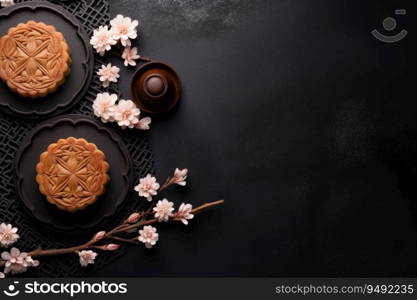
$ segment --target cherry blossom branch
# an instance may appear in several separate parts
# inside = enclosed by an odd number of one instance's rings
[[[119,241],[125,243],[129,243],[138,244],[138,239],[134,238],[128,239],[113,235],[115,234],[124,232],[125,234],[132,229],[135,229],[143,226],[157,223],[159,221],[157,219],[153,218],[154,219],[144,220],[137,223],[122,227],[123,226],[115,227],[120,229],[110,231],[109,233],[103,234],[105,235],[97,239],[97,233],[93,238],[87,242],[83,244],[76,246],[66,248],[54,249],[50,249],[44,250],[40,248],[27,253],[27,255],[33,258],[45,256],[54,256],[75,253],[82,250],[91,248],[95,248],[106,251],[107,249],[105,247],[96,245],[97,242],[107,239],[111,239]],[[223,204],[225,200],[219,200],[217,201],[209,202],[195,208],[190,213],[196,214],[200,213],[209,208]],[[1,260],[0,263],[0,267],[4,267],[6,262],[7,261]],[[175,217],[170,220],[173,221],[180,221],[180,218]]]
[[[188,169],[177,169],[174,170],[174,175],[168,178],[161,186],[156,182],[156,178],[149,174],[145,177],[140,179],[138,184],[135,188],[139,195],[150,201],[149,207],[144,212],[134,212],[119,225],[107,232],[103,231],[99,231],[88,241],[82,244],[66,248],[50,249],[43,249],[39,248],[26,253],[12,247],[10,252],[5,251],[1,254],[0,267],[4,267],[4,273],[0,271],[0,278],[4,277],[5,273],[10,273],[14,274],[26,271],[28,267],[33,267],[39,265],[38,261],[32,259],[37,257],[64,255],[74,253],[79,256],[81,266],[86,266],[93,263],[98,254],[90,249],[95,249],[103,251],[116,251],[121,245],[109,242],[116,241],[120,243],[137,245],[143,243],[148,248],[154,246],[159,239],[159,235],[156,228],[151,225],[161,222],[181,222],[187,226],[189,220],[194,218],[194,216],[210,208],[223,204],[225,200],[220,200],[206,203],[194,208],[190,204],[182,203],[176,212],[174,212],[174,203],[170,202],[166,199],[155,201],[159,193],[174,185],[185,186],[188,173]],[[0,223],[0,242],[1,246],[10,246],[19,239],[17,229],[10,224]],[[153,217],[148,219],[152,213]]]
[[[127,232],[133,229],[147,225],[151,225],[156,223],[159,221],[158,220],[154,218],[154,219],[145,220],[137,223],[121,227],[120,229],[116,229],[111,232],[113,233],[107,237],[112,237],[114,233],[115,234],[123,232]],[[209,202],[202,205],[191,210],[191,213],[194,215],[200,213],[209,208],[215,206],[220,205],[224,203],[224,200],[219,200],[217,201]],[[170,220],[172,221],[181,221],[180,217],[175,217]]]
[[[136,66],[136,60],[140,60],[148,62],[152,59],[138,55],[137,48],[132,46],[132,40],[136,39],[138,35],[137,27],[138,25],[138,21],[118,14],[114,19],[111,20],[109,25],[100,26],[94,30],[90,40],[90,43],[96,51],[98,53],[102,56],[107,52],[124,59],[126,67],[129,65]]]
[[[135,238],[131,238],[129,239],[123,238],[116,236],[112,236],[108,237],[108,238],[121,242],[133,244],[138,244],[138,240]]]

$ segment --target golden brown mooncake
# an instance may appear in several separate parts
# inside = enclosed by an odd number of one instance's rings
[[[60,139],[55,143],[49,145],[46,152],[43,152],[40,156],[40,161],[36,167],[37,174],[36,179],[41,193],[46,196],[48,202],[57,206],[59,209],[72,212],[86,208],[87,206],[96,202],[97,198],[105,192],[105,185],[109,182],[110,178],[108,175],[109,165],[106,161],[104,153],[97,148],[95,144],[89,142],[82,138],[69,137],[65,139]]]
[[[56,31],[54,26],[39,22],[30,21],[25,24],[21,23],[16,26],[9,29],[7,34],[0,39],[0,78],[7,83],[8,87],[13,91],[24,97],[28,97],[32,98],[43,97],[50,93],[55,91],[65,81],[65,77],[70,73],[70,67],[71,63],[70,50],[62,34]]]

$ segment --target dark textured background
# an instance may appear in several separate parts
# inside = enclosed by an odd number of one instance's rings
[[[125,256],[94,274],[100,276],[417,276],[417,115],[415,41],[416,18],[409,1],[293,0],[252,1],[248,0],[110,0],[112,15],[120,13],[139,19],[141,24],[140,53],[170,63],[183,79],[184,95],[178,110],[168,118],[154,122],[150,137],[157,175],[164,178],[175,166],[191,168],[190,185],[184,191],[172,190],[165,195],[176,202],[186,199],[195,204],[225,198],[226,206],[200,216],[189,226],[161,226],[158,246],[151,251],[136,247],[129,248]],[[393,15],[394,8],[409,8],[407,17],[397,17],[400,26],[410,30],[409,36],[399,44],[390,45],[379,42],[370,35],[372,28],[382,29],[382,19]],[[122,87],[127,96],[128,78],[126,71],[122,76]]]

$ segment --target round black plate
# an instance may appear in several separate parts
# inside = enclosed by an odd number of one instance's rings
[[[29,133],[22,143],[17,153],[14,168],[15,186],[17,195],[37,219],[51,228],[56,230],[77,233],[91,229],[103,224],[107,218],[113,215],[132,189],[132,173],[131,160],[128,152],[120,137],[107,128],[103,126],[97,121],[84,116],[74,115],[63,115],[43,122]],[[61,138],[66,138],[71,136],[77,138],[84,138],[88,141],[96,144],[99,149],[104,152],[110,167],[110,181],[106,187],[106,192],[98,199],[96,203],[81,211],[72,213],[59,210],[56,206],[48,203],[44,195],[39,192],[39,187],[35,180],[36,174],[35,168],[42,152],[46,151],[48,145],[55,142]]]
[[[41,118],[61,113],[75,105],[85,94],[91,81],[94,69],[94,57],[92,48],[89,44],[89,38],[79,22],[76,18],[58,6],[45,2],[25,2],[0,10],[0,37],[7,34],[9,28],[15,26],[20,23],[25,23],[30,20],[41,21],[47,24],[55,26],[57,30],[63,34],[71,50],[71,54],[72,62],[70,75],[66,77],[65,83],[59,87],[57,91],[44,97],[33,99],[21,97],[16,93],[10,91],[5,83],[0,82],[0,109],[5,112],[14,116],[34,119]]]

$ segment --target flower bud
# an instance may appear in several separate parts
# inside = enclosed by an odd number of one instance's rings
[[[128,217],[127,222],[132,224],[138,222],[141,216],[140,213],[134,212],[136,213],[133,213]]]
[[[186,185],[186,180],[188,176],[188,170],[187,168],[181,169],[176,168],[174,172],[174,175],[171,180],[172,180],[172,182],[179,185],[184,186]]]
[[[114,251],[119,249],[120,245],[116,244],[107,244],[106,247],[107,250],[110,251]]]
[[[96,233],[93,239],[94,239],[95,243],[96,242],[100,240],[103,239],[106,233],[105,231],[101,231],[97,233]]]

